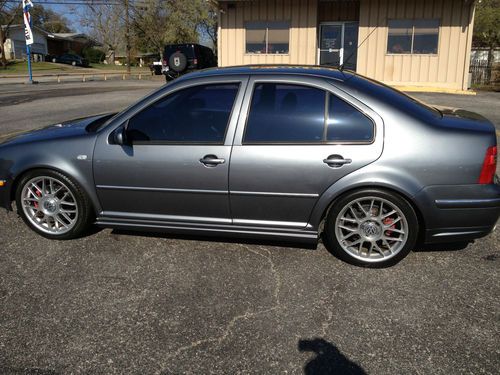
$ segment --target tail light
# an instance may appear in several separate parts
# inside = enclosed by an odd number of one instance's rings
[[[166,58],[164,58],[163,61],[163,65],[166,66],[168,65],[168,62]]]
[[[497,159],[497,146],[492,146],[487,149],[486,153],[482,167],[478,183],[481,184],[492,184],[495,176]]]

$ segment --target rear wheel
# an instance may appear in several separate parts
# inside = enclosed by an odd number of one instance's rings
[[[398,195],[382,190],[369,189],[350,193],[340,198],[331,209],[326,220],[325,231],[326,244],[333,253],[341,259],[352,264],[369,267],[387,267],[395,264],[405,257],[415,245],[418,232],[418,222],[414,210],[406,200]]]
[[[88,228],[93,210],[83,190],[73,181],[61,173],[50,170],[35,170],[28,173],[22,177],[16,192],[16,201],[18,213],[30,228],[45,237],[52,239],[71,239],[81,236]]]

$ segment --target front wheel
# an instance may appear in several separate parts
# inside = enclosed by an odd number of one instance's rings
[[[71,239],[81,236],[88,228],[93,210],[85,193],[76,183],[61,173],[50,170],[35,170],[28,173],[22,177],[16,192],[16,203],[18,213],[29,227],[46,238],[55,239]]]
[[[327,217],[324,234],[328,248],[339,258],[349,263],[361,266],[381,268],[391,266],[403,259],[412,249],[415,245],[418,233],[418,222],[415,212],[409,203],[399,195],[376,189],[368,189],[350,193],[340,198],[332,207]]]

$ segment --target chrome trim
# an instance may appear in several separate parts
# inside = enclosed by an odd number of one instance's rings
[[[143,187],[127,186],[100,185],[96,185],[96,188],[100,189],[117,190],[129,190],[144,191],[167,192],[187,193],[210,194],[227,194],[230,193],[226,190],[214,190],[192,189],[166,188]]]
[[[490,198],[486,199],[439,199],[435,200],[435,203],[438,208],[487,208],[491,207],[491,208],[500,206],[500,198]]]
[[[107,217],[115,219],[132,220],[150,220],[154,221],[156,220],[160,221],[185,222],[202,222],[222,224],[231,224],[232,220],[228,218],[199,217],[191,216],[170,215],[152,214],[147,214],[126,212],[106,211],[101,212],[101,216]]]
[[[299,193],[287,193],[267,192],[263,192],[243,191],[231,191],[228,193],[236,195],[255,195],[260,196],[281,197],[296,197],[311,198],[315,198],[319,197],[319,194]]]
[[[484,233],[484,231],[465,231],[461,232],[443,232],[437,233],[432,235],[432,237],[442,237],[466,235],[475,234]]]
[[[237,225],[250,226],[256,226],[279,227],[285,227],[300,228],[304,228],[307,226],[307,222],[300,222],[278,221],[258,220],[238,219],[233,219],[233,224]]]

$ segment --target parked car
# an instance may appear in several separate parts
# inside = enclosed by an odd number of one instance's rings
[[[118,114],[93,116],[18,135],[0,145],[0,205],[9,210],[14,199],[18,213],[33,230],[47,238],[70,239],[82,235],[92,222],[102,227],[209,235],[283,239],[316,243],[322,234],[329,249],[342,259],[358,265],[376,267],[393,265],[407,255],[418,241],[428,243],[466,241],[484,236],[492,231],[500,214],[500,186],[494,181],[497,154],[495,129],[489,121],[479,115],[458,109],[435,109],[391,88],[353,73],[320,67],[264,67],[254,66],[207,70],[186,75],[161,88]]]
[[[212,50],[205,46],[197,44],[172,44],[170,45],[166,45],[164,50],[163,69],[167,82],[178,77],[183,74],[193,71],[217,66],[217,60]]]
[[[52,60],[50,60],[54,63],[58,63],[69,64],[74,66],[78,66],[87,67],[89,66],[88,60],[80,56],[73,54],[62,54],[64,55],[56,56],[52,56]]]

